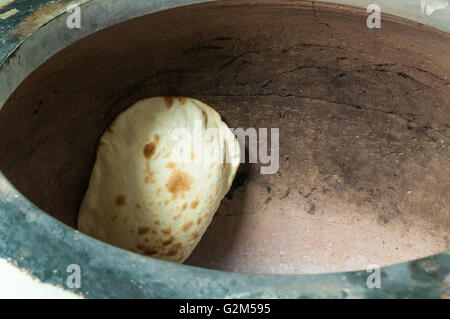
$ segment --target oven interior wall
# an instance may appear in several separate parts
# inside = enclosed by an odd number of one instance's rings
[[[233,1],[183,7],[138,18],[115,26],[83,39],[58,53],[29,76],[12,95],[0,112],[0,169],[23,194],[44,211],[75,228],[78,210],[89,180],[98,139],[115,116],[136,101],[149,96],[188,96],[200,99],[217,109],[231,128],[280,128],[279,169],[276,174],[262,175],[259,164],[242,164],[231,192],[224,200],[209,229],[187,264],[231,271],[273,273],[312,273],[364,269],[370,264],[386,265],[429,255],[450,248],[450,150],[450,43],[448,35],[419,25],[385,17],[381,29],[367,29],[364,9],[339,9],[326,5],[297,5],[287,2],[257,4]]]

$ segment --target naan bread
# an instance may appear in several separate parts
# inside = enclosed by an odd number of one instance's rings
[[[78,227],[80,231],[115,246],[149,256],[170,261],[182,263],[191,254],[209,225],[222,200],[230,188],[240,161],[240,149],[237,139],[215,110],[198,100],[187,98],[156,97],[139,101],[118,116],[100,139],[97,151],[97,158],[91,176],[90,182],[79,212]],[[191,140],[178,138],[180,133],[191,133]],[[213,162],[210,157],[217,155]]]

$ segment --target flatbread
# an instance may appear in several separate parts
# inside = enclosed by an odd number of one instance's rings
[[[230,188],[240,162],[240,148],[236,137],[213,108],[197,100],[190,98],[155,97],[139,101],[119,115],[101,137],[97,151],[97,157],[86,194],[81,205],[78,220],[78,227],[80,231],[112,245],[152,257],[182,263],[191,254],[209,225],[222,200]]]

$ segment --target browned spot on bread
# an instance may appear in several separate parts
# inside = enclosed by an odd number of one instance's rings
[[[126,205],[126,202],[127,198],[125,194],[121,194],[117,196],[115,200],[115,204],[118,206],[122,206]]]
[[[194,160],[195,158],[195,153],[193,152],[191,152],[190,156],[191,160]]]
[[[172,248],[172,249],[176,248],[174,249],[182,249],[183,246],[182,243],[177,243],[173,245]]]
[[[156,220],[155,223],[156,225],[160,225],[160,221],[158,220]]]
[[[144,178],[144,182],[147,184],[154,183],[155,181],[154,172],[153,172],[149,170],[148,171],[147,169],[146,174]]]
[[[113,221],[117,220],[118,216],[118,214],[116,214],[111,217],[111,218]]]
[[[146,226],[142,227],[140,227],[137,229],[138,233],[139,236],[140,234],[140,236],[145,234],[150,231],[150,227]]]
[[[107,129],[108,132],[113,133],[113,131],[114,133],[113,128],[115,124],[118,119],[119,116],[116,116],[113,120],[109,125]]]
[[[164,202],[164,205],[167,205],[169,202],[170,201],[166,199]]]
[[[167,235],[170,235],[171,233],[171,228],[169,227],[170,228],[162,229],[161,232]]]
[[[150,142],[146,144],[143,150],[143,153],[146,158],[149,159],[153,156],[156,150],[156,143],[154,142]]]
[[[195,239],[199,237],[199,233],[195,232],[192,236],[193,239]]]
[[[160,135],[159,134],[155,134],[154,137],[155,142],[158,143],[160,140]]]
[[[152,234],[156,235],[157,233],[157,232],[154,228],[152,231]]]
[[[169,152],[165,154],[164,157],[165,158],[167,158],[171,156],[171,152]]]
[[[190,207],[193,209],[197,208],[197,207],[199,203],[198,199],[196,199],[191,203]]]
[[[182,248],[182,244],[181,243],[177,243],[173,245],[167,254],[167,256],[174,256],[179,253]]]
[[[170,235],[169,239],[168,239],[162,242],[164,243],[161,243],[165,246],[172,244],[175,239],[175,237],[171,236]]]
[[[182,207],[182,210],[185,210],[187,207],[187,203],[185,202]]]
[[[172,199],[176,199],[180,196],[182,198],[184,198],[184,193],[190,190],[193,182],[193,178],[188,174],[182,170],[181,169],[177,169],[173,171],[172,172],[172,173],[166,185],[166,186],[168,190],[172,195]]]
[[[141,207],[141,205],[137,203],[136,206],[137,209],[140,209]]]
[[[144,245],[138,244],[137,247],[139,250],[143,251],[144,255],[155,255],[158,251],[156,249],[149,247],[148,247]]]
[[[193,224],[193,222],[191,221],[186,222],[182,227],[182,230],[185,231],[187,231]]]
[[[168,109],[170,109],[172,107],[173,103],[173,98],[171,97],[164,97],[165,104]]]
[[[172,169],[176,167],[176,163],[172,162],[170,162],[166,164],[166,168]]]
[[[202,220],[202,217],[199,217],[197,220],[197,224],[201,224]]]
[[[144,238],[145,243],[146,242],[149,242],[149,239],[148,238]]]
[[[174,215],[173,220],[177,220],[181,215],[179,214],[175,216]]]
[[[178,99],[181,105],[185,105],[185,104],[187,100],[187,98],[185,97],[179,97]]]
[[[161,192],[161,188],[158,188],[157,190],[157,194],[159,194]]]
[[[201,113],[202,111],[202,116],[205,117],[206,117],[206,114],[202,109]]]

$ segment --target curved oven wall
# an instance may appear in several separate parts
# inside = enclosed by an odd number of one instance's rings
[[[57,151],[56,147],[69,137],[74,137],[70,124],[63,125],[57,135],[62,138],[51,140],[51,132],[41,133],[38,125],[33,128],[38,133],[26,132],[31,139],[27,141],[18,138],[28,130],[19,126],[26,121],[33,125],[30,114],[39,117],[39,102],[44,101],[39,97],[40,92],[45,92],[45,83],[53,83],[48,86],[54,91],[44,93],[58,96],[58,90],[64,90],[64,85],[58,87],[58,83],[78,78],[90,69],[73,68],[73,76],[60,75],[68,58],[69,65],[78,65],[85,57],[96,61],[91,67],[91,77],[96,75],[95,64],[101,69],[109,66],[102,63],[102,50],[96,51],[92,44],[103,41],[108,53],[125,52],[127,44],[116,43],[126,32],[121,35],[120,30],[127,30],[127,27],[108,29],[100,35],[89,37],[90,42],[84,40],[89,34],[145,14],[164,10],[172,7],[178,7],[195,2],[181,1],[167,1],[163,5],[159,3],[149,3],[147,1],[136,1],[132,8],[124,2],[88,1],[81,6],[84,27],[75,31],[66,27],[67,14],[58,15],[66,7],[44,7],[32,13],[22,21],[17,21],[17,27],[10,31],[3,38],[11,46],[15,41],[26,39],[10,54],[0,69],[0,82],[3,90],[0,92],[1,103],[4,104],[2,129],[13,136],[10,140],[11,149],[16,150],[3,156],[3,175],[0,189],[2,201],[0,207],[4,218],[0,221],[0,234],[3,242],[0,243],[0,256],[16,264],[16,266],[31,272],[44,283],[65,286],[67,264],[81,264],[83,270],[83,285],[79,290],[73,289],[85,297],[376,297],[376,296],[394,297],[395,296],[409,295],[410,296],[440,297],[446,290],[442,290],[442,283],[448,281],[449,256],[446,252],[423,260],[415,260],[410,262],[382,268],[384,289],[367,289],[366,278],[369,274],[365,272],[346,272],[320,275],[253,275],[228,273],[182,265],[177,265],[146,258],[111,247],[77,232],[45,214],[39,208],[44,210],[65,223],[74,226],[74,215],[64,208],[72,205],[76,209],[76,200],[71,204],[67,194],[83,187],[78,185],[65,185],[70,188],[65,192],[56,181],[74,176],[60,176],[68,171],[63,165],[71,165],[66,160],[68,150]],[[333,86],[332,88],[312,83],[307,94],[295,91],[295,87],[289,87],[289,83],[313,78],[317,83],[326,82],[330,72],[321,73],[321,68],[335,69],[330,75],[335,78],[352,76],[350,70],[357,73],[358,64],[351,62],[363,56],[375,68],[374,74],[363,73],[363,81],[372,82],[388,81],[384,90],[393,90],[398,95],[427,90],[427,86],[436,92],[429,95],[415,96],[413,100],[425,101],[434,105],[441,105],[448,95],[448,73],[441,74],[448,66],[444,58],[438,55],[443,45],[448,45],[448,34],[405,22],[393,17],[386,18],[385,28],[394,30],[393,25],[417,30],[416,46],[426,45],[420,53],[426,60],[405,55],[404,60],[393,63],[383,63],[370,55],[378,47],[372,44],[378,40],[359,43],[356,42],[364,41],[364,34],[354,36],[353,42],[349,40],[349,46],[342,52],[341,39],[330,39],[329,43],[319,43],[313,40],[301,43],[291,63],[288,57],[277,61],[276,56],[288,50],[296,35],[308,35],[308,25],[314,26],[309,33],[317,31],[329,38],[330,22],[340,26],[343,35],[348,29],[345,28],[345,23],[329,14],[335,10],[354,16],[350,20],[366,21],[362,11],[345,7],[323,5],[318,3],[251,1],[247,13],[259,12],[247,21],[252,21],[254,27],[248,27],[246,33],[229,27],[226,31],[233,36],[220,36],[220,17],[208,23],[202,29],[195,26],[195,19],[188,25],[199,31],[200,35],[191,31],[189,40],[183,44],[182,35],[187,26],[177,25],[177,10],[172,16],[155,15],[145,21],[146,17],[128,23],[128,30],[146,30],[145,27],[150,28],[154,34],[163,34],[165,30],[157,30],[158,24],[155,21],[165,22],[168,17],[173,19],[169,34],[173,36],[165,41],[170,48],[170,43],[175,43],[180,52],[185,52],[184,55],[173,56],[174,62],[181,66],[184,58],[191,62],[193,70],[175,70],[171,66],[164,66],[167,61],[161,61],[166,75],[182,72],[182,78],[196,79],[198,85],[189,87],[189,93],[179,89],[176,75],[173,78],[159,77],[161,83],[168,83],[152,91],[156,84],[141,81],[142,87],[126,85],[142,78],[139,71],[146,63],[146,57],[137,51],[143,48],[136,46],[130,59],[143,65],[130,64],[122,66],[124,73],[136,78],[118,79],[110,83],[119,83],[117,90],[126,93],[118,100],[111,96],[117,105],[109,114],[105,108],[98,115],[86,111],[94,118],[103,117],[100,125],[95,121],[89,122],[89,118],[78,118],[76,106],[90,101],[70,102],[72,112],[62,113],[57,108],[57,101],[50,110],[54,124],[70,118],[75,123],[86,123],[86,132],[93,136],[102,132],[102,125],[106,125],[118,111],[131,103],[134,98],[148,94],[194,94],[215,105],[223,105],[221,112],[228,112],[225,117],[238,125],[241,116],[232,112],[232,105],[254,103],[255,91],[261,99],[255,101],[263,105],[268,97],[274,99],[267,103],[280,108],[277,113],[283,114],[286,111],[286,102],[277,101],[278,98],[297,99],[292,105],[306,103],[305,98],[319,103],[308,105],[309,108],[325,108],[332,113],[329,104],[354,109],[354,113],[367,108],[369,104],[340,99],[338,95],[324,100],[321,94],[336,89],[335,95],[342,91]],[[433,219],[408,219],[408,215],[394,214],[396,205],[384,201],[383,195],[374,190],[365,196],[372,201],[379,198],[383,208],[389,208],[385,215],[377,215],[378,222],[373,225],[383,232],[386,222],[400,225],[386,230],[386,234],[380,234],[381,238],[392,232],[402,234],[393,240],[397,242],[406,241],[411,246],[415,238],[420,238],[422,243],[416,247],[419,255],[412,253],[410,258],[404,253],[403,260],[385,260],[383,263],[388,264],[428,255],[426,252],[437,253],[448,248],[445,241],[436,244],[432,240],[446,236],[446,223],[449,223],[445,213],[446,203],[441,196],[428,199],[435,203]],[[439,143],[442,138],[441,126],[445,127],[445,112],[439,116],[437,113],[428,118],[425,110],[420,111],[422,117],[418,119],[402,118],[399,121],[413,129],[424,139],[422,154],[413,150],[407,150],[428,163],[434,163],[433,172],[446,162],[445,152],[440,157],[425,156],[432,148],[427,148],[428,143]],[[210,55],[197,48],[201,47],[201,38],[214,35],[216,41],[230,41],[228,38],[239,38],[226,44],[210,44],[208,48],[230,46],[229,50],[234,50],[237,46],[242,52],[258,52],[244,59],[251,66],[252,64],[258,69],[249,71],[256,78],[236,79],[236,75],[245,64],[233,66],[231,62],[222,69],[223,61],[220,53],[218,60],[209,59]],[[35,157],[40,159],[36,163],[58,162],[58,156],[63,159],[59,163],[62,170],[52,178],[52,165],[36,165],[42,168],[38,171],[26,172],[26,164],[22,170],[20,155],[27,154],[34,142],[31,137],[36,136],[36,141],[42,141],[38,134],[49,134],[50,143],[42,154]],[[271,25],[269,34],[257,28],[262,28],[261,19],[274,9],[283,12],[284,6],[290,5],[290,13],[295,8],[312,19],[299,24],[296,22],[294,13],[283,27],[286,29],[277,29],[277,21]],[[244,264],[232,264],[237,255],[230,255],[230,264],[212,266],[219,258],[216,254],[192,256],[190,263],[194,265],[230,270],[271,273],[267,265],[260,269],[256,268],[262,264],[253,262],[251,269],[246,269]],[[430,24],[448,32],[448,21],[441,17],[448,9],[437,11],[427,19],[417,13],[416,6],[403,7],[402,12],[386,5],[386,11],[415,20],[430,21]],[[219,67],[224,83],[217,83],[222,92],[205,91],[203,84],[208,78],[201,79],[199,76],[210,74],[199,69],[203,63],[212,68]],[[239,1],[225,1],[197,7],[198,17],[208,17],[208,11],[222,6],[232,12],[235,5],[242,12]],[[296,187],[289,187],[291,180],[283,180],[286,189],[270,189],[276,193],[268,197],[287,208],[293,201],[287,203],[281,201],[291,197],[290,192]],[[314,185],[303,184],[305,189],[295,189],[296,195],[304,197],[301,200],[310,206],[305,207],[306,214],[312,208],[309,196]],[[396,113],[389,110],[366,110],[388,116],[409,116],[404,109],[409,105],[397,105]],[[286,272],[326,272],[352,269],[341,265],[337,268],[320,269],[320,266],[300,271],[289,269]],[[136,42],[145,37],[144,42],[162,41],[157,37],[153,38],[143,31],[137,32],[133,41],[125,42],[136,45]],[[408,50],[409,39],[400,40],[401,31],[397,37],[391,37],[393,47]],[[204,244],[197,251],[211,251],[214,237],[205,236]],[[330,65],[333,54],[350,62],[344,65]],[[360,123],[347,121],[347,125],[359,125],[359,130],[371,123],[373,115]],[[270,61],[281,69],[271,75],[272,68],[261,68],[265,64],[260,61]],[[259,48],[244,47],[252,42],[244,40],[247,33],[251,39],[259,39]],[[252,189],[266,188],[267,180],[258,180],[251,185]],[[236,25],[243,29],[245,10],[241,17],[235,12]],[[302,55],[304,64],[310,67],[299,69],[295,63]],[[322,114],[305,113],[297,119],[308,117],[309,121]],[[79,39],[84,39],[71,47],[73,54],[61,50]],[[386,60],[393,60],[397,54],[387,51],[383,53]],[[323,258],[330,258],[323,246],[316,247]],[[287,30],[291,36],[282,37],[278,42],[276,34]],[[33,205],[10,185],[10,181],[22,193],[40,208]],[[75,91],[83,88],[77,80],[70,83]],[[400,232],[405,228],[416,230],[416,233],[409,231],[410,239]],[[432,130],[423,127],[431,120],[437,121]],[[294,147],[289,155],[291,161],[298,161]],[[364,260],[354,268],[363,269],[370,260]],[[300,73],[281,80],[279,74]],[[257,89],[241,83],[262,83]],[[332,170],[331,162],[323,162],[323,168]],[[258,249],[268,244],[245,247],[249,250]],[[432,175],[433,178],[445,178],[445,168],[440,175]],[[47,198],[46,202],[39,202],[48,193],[56,198]],[[392,74],[394,77],[378,78],[381,73]],[[347,176],[353,185],[359,176]],[[279,268],[279,260],[268,264]],[[197,43],[195,51],[190,50],[191,43]],[[428,231],[434,236],[419,237]],[[228,52],[228,58],[232,59],[236,52]],[[102,80],[107,81],[111,74],[106,73]],[[324,125],[317,121],[316,131]],[[407,147],[409,144],[405,140],[399,146]],[[283,66],[298,68],[292,72]],[[348,143],[351,140],[337,141],[338,144]],[[345,219],[358,218],[358,216],[344,216]],[[303,69],[314,69],[302,75]],[[277,269],[271,272],[282,273],[283,269]],[[289,124],[277,123],[289,129]],[[34,190],[27,189],[28,184],[33,185]],[[255,220],[247,220],[247,224],[254,224]],[[314,139],[315,135],[307,136],[307,132],[302,135]],[[86,167],[80,166],[79,171],[86,171]],[[313,160],[324,159],[323,154]],[[85,163],[89,163],[89,155],[86,155]],[[445,192],[445,184],[438,191]],[[230,205],[226,207],[229,211],[235,209]],[[351,78],[343,87],[357,78]],[[348,113],[337,114],[338,116],[348,116]],[[272,6],[266,13],[263,8]],[[221,227],[212,226],[217,232]],[[150,52],[158,58],[158,52]],[[321,205],[313,205],[314,208],[322,208]],[[373,244],[374,254],[378,246]],[[295,252],[295,246],[287,249]],[[46,59],[48,62],[37,69]],[[260,199],[249,198],[257,203]],[[387,120],[381,116],[377,121]],[[368,99],[377,99],[375,94]],[[346,229],[351,234],[355,229]],[[344,246],[347,239],[341,238]],[[84,154],[89,154],[92,150],[86,150]],[[429,180],[431,186],[436,180]],[[321,198],[314,199],[321,204]],[[263,119],[258,124],[274,124],[264,123]],[[99,92],[106,97],[107,92]],[[289,217],[284,222],[289,225]],[[321,227],[312,223],[311,227]],[[93,104],[93,110],[99,109]],[[414,122],[414,127],[407,123]],[[44,24],[48,18],[51,22]],[[354,193],[348,192],[350,198]],[[82,136],[76,138],[88,139]],[[423,162],[413,162],[418,165]],[[295,170],[287,172],[294,174]],[[320,216],[320,211],[314,217]],[[281,87],[284,91],[277,91]],[[442,124],[438,120],[441,116]],[[45,154],[52,154],[45,158]],[[392,130],[398,129],[395,125]],[[125,83],[122,87],[121,80]],[[264,233],[264,228],[259,228]]]

